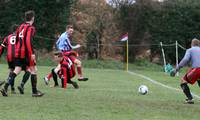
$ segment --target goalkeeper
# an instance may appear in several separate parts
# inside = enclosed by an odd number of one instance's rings
[[[199,86],[200,88],[200,46],[200,41],[198,39],[194,38],[191,43],[191,48],[187,50],[184,57],[177,66],[171,73],[170,75],[172,76],[176,76],[175,75],[182,67],[191,62],[191,67],[187,72],[181,79],[180,81],[180,85],[183,91],[187,98],[185,102],[189,104],[194,104],[193,98],[189,88],[188,83],[193,85],[197,80]]]

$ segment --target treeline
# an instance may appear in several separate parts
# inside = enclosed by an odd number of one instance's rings
[[[117,8],[119,11],[118,17],[120,17],[119,21],[123,28],[123,31],[127,31],[129,34],[129,44],[139,44],[143,42],[154,44],[159,44],[160,41],[166,44],[170,44],[176,41],[188,49],[190,46],[191,39],[196,38],[200,38],[200,0],[165,0],[164,2],[160,2],[148,0],[136,0],[135,4],[128,4],[126,1],[124,4],[120,4]],[[170,49],[166,49],[166,55],[168,61],[175,62],[175,47]],[[161,48],[153,46],[149,46],[151,50],[151,54],[161,54]],[[137,49],[131,50],[129,50],[130,55],[134,60],[137,50]],[[183,57],[184,51],[180,50],[179,58]]]
[[[7,36],[10,32],[9,30],[11,25],[14,24],[21,24],[23,21],[24,12],[28,10],[34,10],[36,14],[35,24],[37,33],[35,38],[34,41],[35,46],[40,49],[44,49],[51,50],[55,41],[57,38],[56,34],[59,34],[65,30],[66,23],[67,25],[69,21],[69,19],[71,6],[73,5],[74,0],[0,0],[0,36],[3,37]],[[42,36],[43,38],[39,37]]]
[[[105,47],[101,44],[110,44],[113,39],[119,39],[120,34],[128,32],[129,34],[129,44],[158,44],[161,42],[168,44],[174,43],[177,41],[186,48],[189,48],[191,39],[195,37],[200,38],[200,0],[164,0],[164,2],[159,2],[155,0],[135,0],[135,2],[129,2],[132,0],[125,0],[121,4],[116,4],[114,8],[107,5],[101,0],[82,0],[82,3],[78,0],[7,0],[0,0],[0,36],[4,37],[9,34],[9,29],[12,24],[22,24],[24,12],[28,10],[34,10],[36,13],[36,19],[35,24],[37,31],[35,39],[35,46],[40,49],[46,49],[51,52],[58,35],[65,30],[65,24],[72,23],[75,27],[75,38],[79,43],[85,44],[85,48],[82,49],[83,53],[87,54],[88,58],[95,59],[93,58],[99,59],[108,57],[108,52],[110,57],[116,56],[116,51],[121,54],[119,50],[114,49],[110,47]],[[173,48],[166,48],[166,54],[167,60],[175,61],[175,47]],[[129,51],[130,61],[133,61],[140,50],[145,48],[138,47],[134,47],[134,49],[130,48]],[[161,53],[160,47],[148,46],[151,50],[151,55],[152,59],[156,55]],[[180,49],[179,58],[183,57],[184,51]],[[119,0],[111,0],[116,3],[121,1]]]

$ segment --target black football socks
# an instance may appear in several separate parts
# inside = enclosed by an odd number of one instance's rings
[[[200,88],[200,80],[197,80],[198,85]]]
[[[186,95],[189,100],[192,100],[193,98],[191,94],[190,90],[187,84],[188,83],[184,83],[180,84],[181,87],[185,95]]]
[[[53,68],[52,71],[51,70],[53,78],[55,85],[56,86],[58,86],[57,74],[55,72]]]
[[[20,85],[21,85],[22,89],[28,80],[31,74],[29,71],[26,71],[24,75],[23,74],[23,78]]]
[[[35,74],[31,74],[31,81],[32,87],[32,91],[33,95],[35,93],[37,93],[37,75]]]
[[[8,76],[6,84],[4,85],[4,89],[7,93],[8,86],[13,84],[16,76],[17,76],[14,72],[10,72],[9,76]]]

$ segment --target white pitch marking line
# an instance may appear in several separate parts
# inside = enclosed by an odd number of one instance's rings
[[[129,74],[133,75],[138,76],[145,79],[146,80],[147,80],[157,85],[159,85],[166,88],[173,90],[179,91],[183,91],[180,89],[169,86],[166,85],[159,82],[148,77],[141,74],[136,73],[134,72],[128,71]],[[199,99],[200,99],[200,96],[197,95],[193,93],[191,93],[193,96]]]

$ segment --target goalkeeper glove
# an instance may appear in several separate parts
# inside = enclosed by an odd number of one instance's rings
[[[170,76],[173,77],[176,75],[177,71],[178,70],[174,69],[170,72]]]

